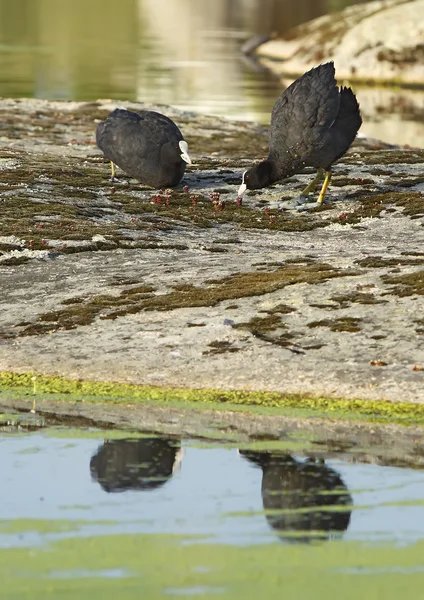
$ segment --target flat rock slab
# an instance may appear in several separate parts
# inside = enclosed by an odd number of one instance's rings
[[[424,46],[423,42],[424,0],[379,0],[369,3],[351,6],[338,13],[324,16],[290,30],[282,39],[273,39],[261,45],[256,49],[256,53],[267,66],[276,72],[296,77],[319,63],[334,60],[338,77],[352,81],[419,86],[424,86]]]
[[[175,119],[185,136],[196,165],[188,169],[180,187],[160,194],[122,176],[122,184],[110,184],[108,165],[94,144],[95,123],[121,102],[71,103],[1,100],[0,141],[0,370],[27,371],[78,378],[197,388],[269,390],[339,397],[424,402],[424,174],[424,150],[389,147],[361,137],[334,170],[334,181],[323,207],[302,212],[277,210],[272,202],[294,198],[314,174],[310,170],[271,188],[246,195],[241,206],[235,201],[242,170],[267,154],[267,131],[259,126],[177,111],[169,107],[154,107]],[[126,107],[147,108],[127,103]]]

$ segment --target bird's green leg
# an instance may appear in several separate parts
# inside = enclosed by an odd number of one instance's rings
[[[332,171],[327,169],[325,178],[319,195],[317,203],[322,205],[324,198],[324,197],[331,179]]]
[[[301,197],[306,197],[312,192],[315,190],[317,183],[325,178],[325,173],[324,169],[320,168],[317,170],[317,174],[316,176],[310,183],[301,193]]]

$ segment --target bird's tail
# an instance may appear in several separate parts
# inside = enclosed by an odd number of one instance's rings
[[[356,136],[356,134],[362,123],[359,105],[357,100],[351,88],[341,87],[340,92],[340,107],[337,119],[338,123],[346,136],[346,138],[350,138],[350,143],[352,143]]]

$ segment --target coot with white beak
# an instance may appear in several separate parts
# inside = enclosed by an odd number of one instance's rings
[[[316,168],[318,172],[314,180],[300,194],[306,196],[313,191],[320,180],[325,179],[317,203],[322,204],[330,179],[332,165],[345,154],[351,145],[362,122],[358,103],[354,94],[350,88],[336,86],[334,62],[328,62],[312,69],[293,82],[280,96],[273,107],[269,133],[269,157],[243,173],[242,183],[238,191],[239,197],[248,189],[256,189],[263,188],[298,173],[308,166]]]
[[[96,131],[96,143],[111,162],[113,181],[115,173],[115,164],[127,174],[144,184],[153,188],[172,187],[177,185],[183,177],[187,163],[191,164],[187,143],[178,127],[171,119],[160,113],[152,111],[142,111],[136,112],[120,109],[116,109],[102,122],[98,124]]]

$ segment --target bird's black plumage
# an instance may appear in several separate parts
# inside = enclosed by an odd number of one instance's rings
[[[328,62],[312,69],[291,84],[276,101],[272,111],[269,135],[269,154],[268,158],[245,172],[239,194],[243,193],[246,189],[256,189],[266,187],[298,172],[308,165],[319,170],[320,174],[307,189],[308,192],[312,190],[324,170],[327,172],[327,186],[333,163],[344,155],[351,145],[362,122],[357,100],[351,89],[344,87],[338,88],[335,78],[334,62]],[[323,185],[321,201],[325,190]]]
[[[110,161],[121,168],[124,172],[142,183],[155,188],[170,187],[177,185],[184,175],[186,163],[191,162],[187,152],[188,148],[180,130],[171,119],[160,113],[152,111],[142,111],[136,112],[120,109],[116,109],[102,122],[98,124],[96,131],[96,143]]]

